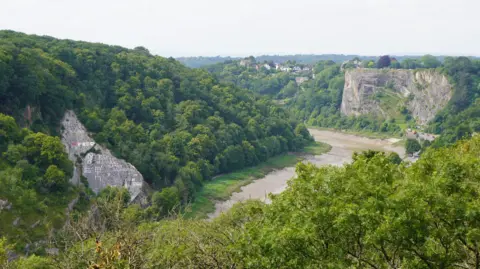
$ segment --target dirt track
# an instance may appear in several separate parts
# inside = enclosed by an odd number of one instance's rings
[[[342,165],[347,162],[351,162],[351,157],[354,151],[358,151],[369,150],[367,149],[386,151],[393,151],[398,153],[403,158],[405,153],[404,148],[391,145],[397,141],[396,139],[373,139],[347,134],[324,130],[308,129],[314,137],[316,141],[324,142],[332,146],[332,150],[325,154],[319,156],[315,156],[306,160],[317,165]],[[248,185],[241,188],[241,191],[233,194],[229,200],[216,203],[216,211],[210,214],[208,218],[213,218],[217,216],[222,212],[228,210],[235,203],[249,199],[258,199],[265,200],[268,193],[280,193],[286,188],[288,180],[295,176],[295,167],[290,167],[272,172]]]

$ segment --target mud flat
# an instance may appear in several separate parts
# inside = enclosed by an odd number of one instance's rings
[[[331,151],[327,153],[307,158],[304,162],[310,162],[316,165],[334,165],[339,166],[352,161],[351,157],[354,151],[358,151],[369,150],[392,151],[397,153],[403,158],[406,150],[402,147],[392,145],[399,140],[395,139],[375,139],[367,138],[355,135],[325,130],[308,129],[316,141],[322,142],[332,145]],[[230,209],[235,203],[249,199],[258,199],[266,201],[268,193],[281,193],[287,186],[287,181],[295,176],[295,167],[288,167],[283,169],[271,172],[264,177],[255,181],[248,185],[242,187],[240,192],[234,193],[229,200],[216,202],[216,209],[214,213],[209,214],[209,218],[213,218]]]

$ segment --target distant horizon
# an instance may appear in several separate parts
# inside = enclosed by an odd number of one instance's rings
[[[293,53],[291,54],[271,54],[249,55],[244,56],[242,55],[238,56],[226,55],[217,55],[209,56],[211,55],[183,56],[168,56],[166,57],[181,58],[192,58],[196,57],[213,58],[217,57],[224,58],[246,58],[252,56],[256,58],[266,56],[277,56],[281,57],[290,56],[305,56],[312,55],[316,56],[329,55],[340,55],[349,56],[372,57],[377,57],[385,55],[392,56],[406,57],[409,56],[420,57],[426,55],[431,55],[437,57],[480,57],[480,55],[471,55],[449,54],[443,54],[421,53],[417,53],[395,54],[387,54],[367,55],[348,53]],[[161,54],[157,56],[162,56]]]
[[[385,55],[404,57],[409,56],[420,57],[426,55],[432,55],[436,57],[449,57],[447,56],[456,57],[480,57],[480,53],[476,55],[474,54],[464,54],[456,53],[450,54],[432,53],[428,52],[424,53],[385,53],[387,54],[382,53],[374,55],[355,53],[285,53],[281,54],[273,52],[269,53],[251,54],[235,54],[199,55],[184,56],[189,54],[178,54],[182,56],[176,56],[159,53],[145,45],[140,44],[133,46],[126,46],[121,44],[107,43],[102,41],[78,39],[76,38],[62,37],[44,33],[32,33],[14,29],[0,29],[0,31],[12,31],[22,33],[29,35],[34,35],[54,38],[62,40],[68,40],[102,44],[110,46],[118,46],[133,50],[136,47],[144,47],[153,55],[167,58],[171,57],[176,59],[181,58],[192,58],[197,57],[212,58],[216,57],[227,58],[244,58],[252,56],[254,57],[271,56],[290,56],[313,55],[317,56],[326,55],[340,55],[349,56],[372,57],[377,57]]]
[[[9,29],[30,34],[45,35],[63,39],[81,40],[132,48],[139,46],[147,47],[152,54],[176,58],[202,56],[242,57],[266,55],[324,54],[371,55],[419,55],[480,56],[480,37],[475,34],[480,23],[480,0],[458,0],[454,2],[447,0],[361,0],[298,0],[294,2],[286,0],[233,0],[229,1],[217,0],[194,1],[190,0],[164,1],[142,0],[84,0],[80,4],[70,1],[15,0],[3,2],[0,11],[0,29]]]

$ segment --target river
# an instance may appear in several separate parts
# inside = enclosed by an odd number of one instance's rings
[[[316,141],[322,142],[332,145],[331,151],[325,154],[310,157],[305,160],[316,165],[333,165],[340,166],[353,160],[351,159],[353,152],[366,150],[370,149],[384,151],[392,151],[398,153],[403,159],[405,152],[403,147],[393,145],[399,139],[372,139],[349,134],[324,130],[308,129]],[[213,218],[230,209],[235,203],[249,199],[254,199],[267,200],[268,193],[276,194],[282,192],[287,186],[287,181],[295,176],[295,167],[288,167],[283,169],[274,171],[246,186],[242,187],[240,192],[233,193],[229,200],[216,202],[216,211],[210,214],[208,218]]]

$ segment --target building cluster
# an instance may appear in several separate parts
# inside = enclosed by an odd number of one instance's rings
[[[253,57],[249,57],[241,60],[238,65],[246,67],[254,68],[258,71],[263,68],[267,70],[276,70],[277,72],[281,72],[290,73],[295,76],[295,81],[297,85],[299,85],[307,81],[311,78],[315,78],[315,74],[313,74],[313,69],[310,65],[300,64],[290,62],[282,63],[273,63],[271,62],[257,63]]]
[[[290,66],[292,65],[284,65],[277,63],[275,65],[275,69],[284,72],[300,72],[305,71],[303,72],[308,72],[312,71],[312,68],[308,66],[304,66],[296,65]]]
[[[274,69],[278,71],[285,72],[299,73],[302,72],[310,72],[312,71],[312,67],[305,65],[301,64],[283,63],[284,64],[278,63],[256,63],[254,59],[249,58],[245,58],[240,61],[240,66],[256,68],[254,69],[259,70],[262,68],[266,68],[264,69],[270,70]]]

